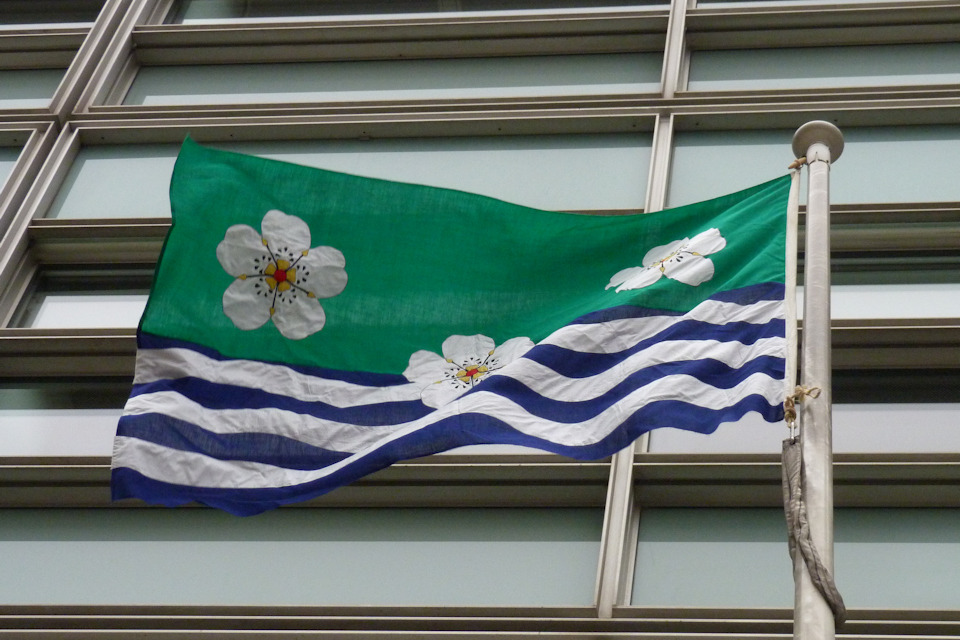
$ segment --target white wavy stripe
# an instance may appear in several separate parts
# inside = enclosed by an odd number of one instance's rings
[[[341,408],[386,402],[419,400],[420,388],[414,383],[384,387],[372,387],[305,374],[286,366],[250,360],[218,360],[187,348],[141,349],[137,355],[134,384],[139,384],[188,376],[196,377],[215,383],[260,389],[272,393],[302,400],[323,402]]]
[[[596,443],[618,427],[626,417],[648,402],[666,399],[685,401],[697,406],[721,410],[748,395],[760,394],[772,404],[779,402],[782,395],[782,381],[757,372],[730,389],[717,389],[684,375],[665,377],[637,390],[589,420],[571,424],[554,422],[531,416],[514,402],[495,394],[480,392],[466,396],[459,401],[404,426],[372,446],[338,462],[318,470],[293,470],[260,463],[215,460],[205,455],[171,449],[136,439],[120,437],[116,438],[113,467],[129,467],[150,478],[176,484],[222,488],[275,488],[307,483],[328,476],[346,466],[358,462],[399,438],[425,427],[454,413],[482,413],[501,420],[520,432],[567,446],[584,446]]]
[[[552,400],[569,402],[588,401],[603,395],[620,383],[629,375],[646,368],[660,364],[709,358],[723,363],[735,369],[740,368],[749,361],[759,356],[773,356],[783,358],[785,354],[785,339],[781,337],[763,338],[749,345],[734,341],[722,342],[711,340],[683,340],[658,342],[632,355],[620,363],[593,376],[582,378],[569,378],[540,363],[524,358],[512,362],[491,376],[507,376],[519,381],[541,396]]]
[[[162,414],[191,423],[217,434],[248,433],[267,433],[296,439],[311,445],[342,452],[356,452],[405,425],[363,426],[302,414],[279,408],[241,409],[209,409],[173,391],[159,391],[130,397],[125,407],[124,415]],[[614,366],[590,378],[568,378],[539,363],[525,359],[516,360],[494,375],[515,378],[543,397],[561,402],[577,402],[593,400],[623,381],[626,376],[651,365],[667,362],[710,357],[737,369],[753,358],[766,355],[783,357],[784,338],[767,338],[749,346],[736,342],[721,343],[714,341],[676,341],[657,343],[625,360],[620,366]]]
[[[685,314],[676,316],[658,315],[648,317],[615,319],[600,323],[574,324],[563,326],[539,343],[556,345],[563,348],[588,353],[615,353],[629,348],[683,321],[694,320],[719,325],[735,322],[743,322],[753,324],[766,324],[772,320],[785,318],[782,300],[762,301],[747,305],[707,300]]]
[[[216,383],[261,389],[268,392],[306,401],[318,401],[340,408],[419,399],[420,389],[417,385],[409,384],[386,387],[374,387],[327,379],[305,374],[285,366],[249,360],[218,360],[186,348],[143,349],[137,353],[135,384],[192,376]],[[558,330],[541,342],[584,353],[614,353],[627,349],[677,323],[691,318],[719,324],[738,321],[761,324],[782,316],[782,302],[767,301],[747,306],[707,301],[685,316],[659,316],[618,320],[595,324],[569,325]]]
[[[329,420],[278,408],[242,409],[209,409],[173,391],[161,391],[131,397],[125,406],[124,416],[159,414],[191,423],[208,431],[219,434],[262,433],[286,437],[311,445],[335,451],[356,452],[374,443],[406,424],[401,424],[371,427]]]

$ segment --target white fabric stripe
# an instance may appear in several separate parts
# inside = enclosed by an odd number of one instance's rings
[[[619,364],[589,378],[568,378],[537,362],[522,357],[492,375],[510,377],[521,382],[540,395],[553,400],[574,402],[591,400],[602,395],[623,381],[625,377],[648,367],[660,364],[709,358],[726,364],[733,368],[739,368],[752,359],[762,356],[784,357],[785,340],[779,337],[762,339],[751,345],[746,345],[739,342],[695,341],[665,341],[656,343],[634,354]]]
[[[135,396],[129,399],[123,415],[142,415],[156,413],[185,421],[216,434],[262,433],[287,437],[310,445],[341,452],[355,452],[373,444],[404,425],[369,427],[328,420],[277,408],[245,409],[213,409],[207,408],[173,391],[165,391]]]
[[[180,378],[188,375],[216,383],[261,389],[268,392],[307,401],[318,401],[340,408],[419,399],[420,387],[410,384],[387,387],[371,387],[311,376],[285,366],[248,360],[217,360],[185,348],[141,350],[137,356],[135,383],[142,384],[159,380]],[[782,316],[782,303],[765,301],[754,305],[744,306],[727,303],[708,302],[700,305],[687,316],[660,316],[612,321],[600,324],[570,325],[559,330],[541,342],[585,353],[619,352],[681,321],[692,318],[708,322],[737,321],[761,324]]]
[[[572,424],[557,423],[530,416],[520,407],[506,398],[485,392],[470,395],[399,429],[374,446],[322,469],[305,471],[279,468],[268,464],[216,460],[204,455],[174,450],[136,439],[117,437],[113,466],[131,468],[148,477],[177,484],[223,488],[252,487],[263,488],[288,486],[310,482],[329,475],[347,465],[355,463],[396,439],[456,413],[483,413],[500,419],[519,431],[567,446],[582,446],[596,443],[619,426],[632,409],[653,400],[664,399],[681,399],[698,406],[717,409],[723,408],[750,394],[760,394],[772,403],[778,402],[782,391],[782,381],[759,373],[751,376],[732,389],[717,389],[686,376],[668,376],[637,390],[588,421]],[[640,403],[637,396],[643,396],[647,401]]]
[[[125,408],[125,415],[162,414],[192,423],[212,432],[223,434],[254,432],[275,434],[299,440],[311,445],[342,452],[355,452],[374,443],[385,435],[403,426],[399,425],[368,427],[305,415],[278,408],[248,409],[209,409],[173,391],[161,391],[130,397]],[[602,395],[621,382],[628,375],[645,367],[666,362],[696,359],[707,356],[737,369],[755,357],[766,355],[783,356],[784,338],[768,338],[749,346],[737,342],[721,343],[713,341],[677,341],[657,343],[627,359],[621,364],[590,378],[577,379],[565,377],[534,361],[521,359],[511,363],[495,375],[511,377],[521,382],[542,396],[553,400],[575,402],[592,400]]]
[[[774,319],[784,318],[783,302],[779,300],[763,301],[748,305],[707,300],[686,314],[677,316],[657,316],[619,319],[595,324],[573,324],[562,327],[539,343],[550,344],[585,353],[615,353],[628,349],[668,328],[683,321],[694,320],[719,325],[735,322],[744,322],[754,324],[765,324]]]
[[[416,385],[408,384],[385,387],[371,387],[304,374],[284,365],[270,364],[252,360],[218,360],[186,348],[144,349],[137,353],[135,384],[192,376],[216,383],[260,389],[272,393],[307,401],[320,401],[340,408],[397,401],[419,400],[420,390]]]

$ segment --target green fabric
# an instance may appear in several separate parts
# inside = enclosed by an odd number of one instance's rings
[[[784,219],[789,183],[788,176],[715,200],[651,214],[600,216],[539,211],[468,193],[352,176],[206,148],[187,139],[177,160],[171,184],[173,225],[164,248],[141,329],[150,333],[207,345],[225,355],[360,371],[400,373],[418,348],[438,352],[444,339],[453,334],[490,336],[498,344],[521,335],[539,341],[559,327],[591,311],[627,304],[686,311],[713,293],[766,281],[784,282]],[[217,261],[216,250],[229,226],[243,223],[260,232],[263,215],[273,208],[305,220],[311,229],[310,247],[333,246],[344,254],[348,283],[340,295],[320,300],[328,318],[322,330],[302,340],[286,340],[270,322],[250,332],[237,329],[222,310],[222,295],[234,280]],[[716,275],[702,286],[686,286],[665,278],[646,288],[617,293],[606,287],[612,275],[625,268],[639,266],[649,248],[694,235],[717,226],[727,241],[726,248],[712,256]]]

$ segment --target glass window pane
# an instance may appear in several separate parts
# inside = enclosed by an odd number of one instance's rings
[[[639,209],[643,207],[651,141],[650,134],[615,134],[587,135],[509,136],[498,137],[275,142],[214,145],[218,147],[322,168],[367,176],[465,190],[543,209]],[[47,216],[67,218],[169,216],[169,182],[179,145],[83,146]]]
[[[954,168],[960,161],[960,125],[932,125],[928,126],[844,127],[845,147],[842,155],[831,169],[831,202],[835,204],[960,201],[960,181],[956,180]],[[679,131],[675,139],[669,195],[669,207],[707,199],[746,188],[785,173],[793,156],[791,147],[794,130]],[[896,158],[897,162],[877,162],[877,158]]]
[[[19,382],[0,381],[0,449],[4,456],[53,456],[110,456],[112,445],[118,419],[131,387],[130,379],[107,379],[103,380],[74,379]]]
[[[931,43],[894,45],[725,50],[692,52],[688,86],[689,91],[827,88],[958,83],[960,79],[960,43]]]
[[[283,509],[242,519],[212,510],[189,509],[5,510],[0,518],[0,565],[5,575],[19,577],[0,584],[0,602],[14,604],[299,605],[586,605],[592,604],[603,514],[599,509]]]
[[[2,69],[0,73],[0,109],[26,108],[47,107],[64,73],[64,69]]]
[[[21,149],[12,147],[4,147],[0,146],[0,187],[4,184],[11,173],[20,155]]]
[[[294,19],[308,17],[461,11],[490,11],[616,7],[640,5],[645,6],[654,5],[663,6],[670,4],[665,0],[459,0],[454,3],[444,0],[364,0],[359,2],[348,0],[182,0],[172,15],[172,22],[189,23],[216,21],[277,19]]]
[[[0,31],[6,27],[19,28],[33,25],[56,26],[93,23],[103,5],[103,0],[4,0],[0,5]]]
[[[439,98],[504,97],[655,92],[659,90],[661,53],[626,54],[372,61],[295,63],[244,65],[142,66],[124,101],[128,105],[248,104],[348,100],[352,101]]]
[[[99,270],[49,270],[42,273],[32,290],[21,304],[10,326],[48,329],[59,328],[136,328],[146,304],[153,272],[141,269],[127,269],[117,268],[109,271]]]
[[[634,606],[727,607],[793,607],[792,567],[788,554],[783,512],[779,509],[646,509],[642,510],[633,598]],[[955,535],[960,525],[960,509],[836,509],[835,514],[835,579],[848,609],[871,608],[916,609],[957,609],[960,605],[955,567],[960,560],[960,539]]]

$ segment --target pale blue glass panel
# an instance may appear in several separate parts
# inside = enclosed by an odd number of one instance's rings
[[[959,83],[960,79],[960,43],[931,43],[894,45],[693,51],[691,55],[688,89],[692,91],[825,88]]]
[[[641,509],[632,605],[644,606],[725,607],[793,607],[792,564],[788,555],[783,510],[758,509]]]
[[[494,137],[280,142],[221,144],[217,147],[323,168],[368,176],[470,191],[542,209],[640,209],[644,205],[651,141],[650,134],[599,134],[589,135],[517,136]],[[114,145],[82,147],[48,213],[48,217],[79,218],[169,216],[169,182],[179,145]]]
[[[194,23],[254,20],[294,20],[308,17],[461,11],[490,11],[618,7],[638,5],[643,6],[661,6],[670,4],[664,0],[459,0],[455,4],[441,0],[366,0],[362,1],[340,0],[279,1],[273,0],[182,0],[171,18],[173,22]]]
[[[21,149],[12,147],[0,147],[0,187],[4,184],[12,171],[20,155]]]
[[[784,517],[781,509],[644,509],[642,513],[632,605],[649,606],[715,607],[793,607],[792,567],[788,555]],[[837,509],[835,513],[835,578],[847,608],[952,609],[960,608],[960,576],[955,569],[960,561],[960,509]]]
[[[349,101],[568,95],[655,92],[659,90],[662,54],[658,53],[623,54],[373,61],[295,63],[243,65],[142,66],[124,100],[124,104],[142,105],[248,104],[329,101]]]
[[[305,605],[484,605],[507,606],[592,605],[603,513],[598,509],[285,509],[245,519],[206,509],[150,510],[6,510],[0,518],[0,572],[18,578],[0,581],[0,601],[6,604]]]
[[[55,456],[111,456],[113,438],[122,407],[131,387],[130,380],[85,380],[70,380],[15,382],[0,382],[0,456]]]
[[[53,329],[60,328],[137,328],[148,298],[147,294],[98,292],[74,292],[61,294],[49,293],[40,293],[32,302],[35,310],[26,326],[33,328]]]
[[[49,104],[51,98],[64,74],[64,69],[1,69],[0,74],[0,109],[28,108],[45,107]]]
[[[831,170],[831,202],[835,204],[860,203],[951,202],[960,200],[960,182],[956,178],[955,168],[960,162],[960,125],[937,125],[933,126],[854,127],[844,129],[845,149]],[[793,156],[791,147],[794,130],[712,131],[680,131],[676,135],[668,199],[670,207],[708,199],[745,188],[786,173]]]

